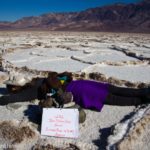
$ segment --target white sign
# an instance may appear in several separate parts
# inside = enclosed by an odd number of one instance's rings
[[[79,113],[78,109],[68,109],[50,108],[45,108],[43,109],[42,122],[41,135],[60,137],[77,138],[79,135]]]

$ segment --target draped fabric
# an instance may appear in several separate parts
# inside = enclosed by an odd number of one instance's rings
[[[76,81],[72,81],[67,85],[66,90],[68,92],[72,92],[74,101],[82,107],[88,109],[93,109],[99,111],[101,111],[102,108],[105,100],[108,94],[108,84],[106,83],[102,83],[94,81],[84,80],[74,80]]]

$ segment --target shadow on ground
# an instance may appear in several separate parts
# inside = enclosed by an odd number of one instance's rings
[[[37,105],[29,105],[27,110],[24,111],[24,115],[28,117],[29,121],[30,121],[36,124],[41,125],[42,115],[42,109]]]
[[[4,95],[8,93],[7,89],[6,88],[2,88],[1,86],[0,91],[0,95]]]
[[[97,146],[99,150],[105,150],[107,145],[107,139],[111,133],[112,129],[112,126],[109,126],[111,127],[101,129],[99,130],[100,134],[100,139],[94,140],[93,143]]]

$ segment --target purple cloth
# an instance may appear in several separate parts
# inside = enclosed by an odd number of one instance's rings
[[[75,103],[76,103],[83,107],[84,108],[90,109],[94,109],[100,111],[102,111],[101,110],[103,106],[104,101],[106,98],[108,94],[108,84],[106,83],[102,83],[94,81],[84,80],[76,80],[71,82],[67,85],[66,90],[68,92],[72,92],[74,99]]]

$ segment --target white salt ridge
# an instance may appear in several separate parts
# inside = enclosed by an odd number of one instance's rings
[[[147,112],[150,108],[150,105],[149,105],[145,108],[141,108],[129,119],[121,123],[119,123],[116,125],[115,126],[114,132],[113,135],[111,135],[108,139],[109,146],[108,144],[107,149],[108,150],[116,150],[116,144],[126,136],[127,133],[128,135],[129,130],[133,130],[131,129],[135,127],[134,126]]]
[[[117,44],[113,45],[115,44],[112,45],[115,46],[118,51],[122,51],[131,52],[135,53],[135,55],[141,58],[143,57],[144,58],[150,58],[150,48],[144,47],[142,44],[140,48],[140,46],[137,46],[133,45],[133,46],[126,44],[128,45],[122,45],[124,44],[121,45]],[[112,48],[112,46],[109,47]]]
[[[97,72],[103,74],[107,77],[113,77],[118,79],[123,80],[134,82],[139,82],[150,83],[150,76],[149,78],[150,72],[150,66],[148,65],[132,65],[118,66],[106,65],[96,64],[92,66],[90,66],[82,70],[82,72],[88,73],[93,72]]]
[[[115,62],[124,61],[135,60],[133,61],[137,60],[137,59],[130,57],[127,56],[122,53],[111,53],[113,52],[109,53],[101,52],[96,52],[98,53],[93,53],[89,55],[82,57],[77,57],[75,56],[76,58],[82,61],[89,61],[93,63],[97,63],[105,61],[111,60],[111,62]]]

